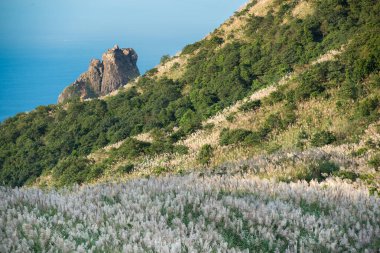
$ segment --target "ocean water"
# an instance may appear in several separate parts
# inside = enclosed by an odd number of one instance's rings
[[[173,55],[186,45],[198,41],[216,28],[247,0],[198,0],[188,1],[166,0],[158,1],[142,0],[136,1],[114,0],[107,1],[97,0],[61,0],[57,1],[43,0],[5,0],[0,2],[0,122],[20,112],[30,111],[40,105],[56,104],[59,93],[82,73],[86,71],[92,58],[100,59],[103,52],[117,44],[121,47],[133,47],[139,56],[138,64],[141,74],[152,68],[159,63],[161,56],[165,54]]]
[[[75,80],[79,75],[87,70],[89,63],[92,58],[97,58],[101,59],[101,55],[107,48],[111,48],[114,45],[98,45],[89,43],[88,45],[66,45],[61,47],[45,48],[26,48],[2,50],[0,57],[0,121],[12,116],[20,112],[29,111],[40,105],[47,105],[56,103],[59,94],[64,88]],[[155,66],[159,60],[159,56],[148,50],[148,52],[140,54],[138,64],[141,73]],[[151,56],[147,55],[151,52]]]

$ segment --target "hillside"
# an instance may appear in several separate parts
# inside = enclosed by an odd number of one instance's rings
[[[0,239],[6,241],[0,250],[5,252],[26,249],[69,249],[73,251],[180,252],[294,252],[376,252],[380,247],[380,73],[380,1],[309,0],[305,1],[258,0],[249,2],[202,40],[186,46],[175,56],[162,58],[160,65],[107,96],[82,101],[74,99],[58,105],[42,106],[29,113],[21,113],[0,124],[0,180],[2,201],[0,217],[8,229],[0,229]],[[33,220],[35,227],[23,227],[22,221]],[[23,188],[9,189],[17,186],[28,186]],[[19,220],[16,213],[23,213]]]
[[[107,174],[111,163],[123,164],[126,157],[138,161],[135,167],[144,167],[140,161],[151,160],[162,152],[167,158],[190,150],[189,156],[194,159],[183,158],[188,164],[179,163],[182,170],[200,166],[194,157],[204,143],[216,147],[210,166],[216,166],[226,162],[269,152],[302,150],[326,144],[343,145],[369,141],[363,137],[370,124],[377,123],[379,103],[379,47],[377,2],[362,1],[358,3],[318,2],[303,2],[261,1],[249,3],[202,41],[186,46],[180,54],[166,60],[133,83],[127,85],[125,89],[103,99],[40,107],[29,113],[22,113],[1,123],[0,181],[7,185],[18,186],[32,183],[43,174],[61,185],[89,181]],[[128,139],[119,151],[113,150],[111,159],[106,159],[102,164],[87,159],[91,153],[103,153],[101,148]],[[127,138],[148,132],[156,136],[154,143],[137,142]],[[250,96],[260,104],[256,109],[253,102],[239,113],[237,101]],[[366,150],[362,155],[377,158],[376,143],[367,148],[364,144],[358,147]],[[225,139],[229,136],[234,140],[227,140],[220,146],[218,140],[221,130]],[[324,139],[314,145],[310,142],[319,136]],[[182,158],[168,158],[173,164]],[[110,157],[109,153],[101,157]],[[220,113],[225,108],[232,107]]]

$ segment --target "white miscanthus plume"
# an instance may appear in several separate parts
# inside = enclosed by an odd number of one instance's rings
[[[30,252],[39,247],[45,252],[91,252],[95,251],[122,252],[144,252],[148,251],[165,252],[243,252],[262,251],[313,252],[323,248],[332,251],[377,252],[376,245],[380,237],[380,201],[378,197],[370,196],[367,189],[345,181],[329,179],[321,183],[313,182],[282,183],[251,176],[247,177],[235,177],[231,176],[198,178],[194,174],[180,177],[174,176],[145,179],[137,179],[124,183],[107,184],[44,192],[37,189],[19,188],[11,189],[0,186],[0,252]]]

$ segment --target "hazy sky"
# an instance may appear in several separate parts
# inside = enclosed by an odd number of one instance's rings
[[[88,0],[0,0],[0,121],[19,112],[31,110],[37,106],[55,103],[60,92],[86,70],[91,59],[96,58],[100,59],[103,52],[117,44],[121,47],[133,47],[139,55],[138,64],[141,74],[152,68],[159,63],[161,56],[165,54],[173,55],[186,45],[198,41],[216,28],[248,0]]]
[[[247,1],[245,0],[161,0],[157,1],[151,0],[0,0],[0,48],[37,47],[44,46],[48,47],[76,43],[84,44],[92,41],[108,43],[118,43],[124,46],[143,42],[149,44],[149,40],[153,39],[154,43],[174,45],[185,42],[189,43],[199,39],[216,27],[233,13],[237,8]]]

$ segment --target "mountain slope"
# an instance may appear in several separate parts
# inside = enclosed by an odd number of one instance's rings
[[[45,251],[92,252],[377,252],[380,247],[380,29],[380,1],[322,0],[298,1],[262,0],[251,1],[213,32],[200,41],[187,46],[177,55],[163,60],[161,64],[117,91],[97,99],[40,107],[29,113],[20,114],[0,124],[0,185],[0,211],[0,252],[38,252]]]
[[[138,169],[140,162],[161,154],[185,154],[189,148],[193,163],[183,164],[183,171],[203,163],[195,156],[203,147],[192,148],[187,136],[201,127],[203,121],[259,90],[281,81],[285,77],[291,78],[267,99],[246,105],[246,112],[238,115],[225,115],[227,120],[214,130],[212,124],[203,124],[203,128],[216,138],[210,143],[215,153],[205,165],[215,166],[242,156],[229,155],[236,145],[248,156],[267,152],[306,149],[327,144],[340,145],[359,142],[367,128],[379,118],[379,32],[379,1],[307,1],[263,1],[252,1],[204,39],[184,48],[181,54],[173,57],[112,96],[85,102],[75,101],[71,103],[38,108],[33,112],[20,114],[3,122],[0,128],[0,182],[5,185],[18,186],[35,182],[42,175],[57,185],[81,183],[103,177],[119,163],[126,166],[123,170],[127,175],[131,168],[130,160]],[[109,158],[92,161],[90,154],[106,146],[126,139],[120,148],[102,156]],[[154,142],[142,142],[130,137],[147,132],[154,136]],[[341,52],[335,61],[324,61],[321,55],[333,59],[331,49]],[[367,148],[371,158],[376,158],[377,143]],[[171,169],[151,166],[148,171],[165,171]],[[204,155],[210,153],[205,146]],[[225,157],[219,161],[218,157]]]

